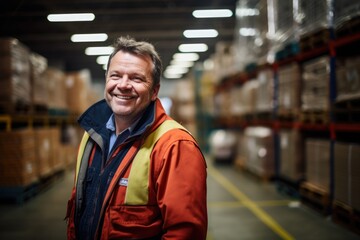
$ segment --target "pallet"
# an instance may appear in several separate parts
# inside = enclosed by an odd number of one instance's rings
[[[39,114],[43,115],[48,114],[48,106],[44,104],[34,104],[33,107],[33,113],[38,115]]]
[[[317,30],[310,33],[304,35],[300,37],[300,50],[301,52],[305,52],[313,50],[328,44],[329,41],[331,37],[330,30],[331,29],[326,28],[322,28]]]
[[[27,200],[28,200],[49,188],[49,187],[61,178],[62,178],[64,174],[64,170],[59,171],[55,172],[54,173],[48,176],[44,177],[42,177],[37,181],[28,185],[24,186],[0,186],[0,201],[6,201],[11,203],[22,204]]]
[[[300,115],[300,113],[298,109],[289,110],[287,109],[278,109],[277,113],[277,117],[279,120],[290,121],[294,121],[299,119]]]
[[[273,112],[269,110],[270,111],[259,111],[255,113],[254,114],[254,120],[261,120],[259,121],[264,120],[273,120]]]
[[[334,113],[335,121],[338,122],[349,122],[351,123],[360,121],[360,98],[355,98],[357,99],[354,99],[338,102],[334,104]]]
[[[300,121],[304,123],[323,124],[328,124],[330,120],[330,114],[328,111],[312,110],[308,110],[300,113]]]
[[[9,100],[10,101],[0,101],[0,114],[27,114],[31,113],[31,104],[28,102],[19,100],[14,102]]]
[[[360,234],[360,211],[356,210],[350,206],[340,201],[336,200],[335,200],[333,204],[332,213],[332,220],[336,223],[342,226],[347,228],[352,231],[358,234]]]
[[[360,16],[359,16],[352,18],[347,21],[344,22],[339,26],[335,29],[335,34],[337,38],[347,36],[358,33],[360,32]]]
[[[303,203],[313,209],[325,216],[330,214],[331,204],[331,202],[329,192],[309,182],[305,182],[300,185],[300,196],[302,203]]]

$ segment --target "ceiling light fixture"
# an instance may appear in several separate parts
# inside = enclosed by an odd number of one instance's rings
[[[168,66],[165,71],[165,73],[172,74],[184,74],[188,72],[190,70],[187,68],[176,67],[172,66]]]
[[[210,10],[197,10],[193,11],[192,15],[196,18],[222,18],[231,17],[233,14],[231,10],[227,9],[214,9]]]
[[[178,79],[182,77],[182,74],[174,74],[166,72],[164,72],[164,77],[168,79]]]
[[[240,28],[239,30],[239,34],[243,36],[256,36],[257,34],[257,30],[253,28]]]
[[[208,46],[206,44],[202,43],[196,43],[192,44],[181,44],[178,49],[179,49],[180,52],[206,52],[208,50]]]
[[[71,41],[74,42],[102,42],[107,40],[108,39],[108,35],[104,33],[97,33],[93,34],[73,34],[71,37]]]
[[[92,21],[95,19],[95,15],[92,13],[72,13],[70,14],[49,14],[47,17],[48,21],[53,22],[68,22],[85,21]]]
[[[175,60],[175,59],[171,61],[170,64],[173,65],[185,67],[191,67],[195,64],[194,63],[193,61],[183,61]]]
[[[107,64],[109,59],[109,58],[108,54],[107,56],[101,56],[97,57],[96,62],[101,65]]]
[[[114,48],[112,47],[89,47],[85,49],[85,54],[88,55],[109,55],[113,52]]]
[[[195,30],[185,30],[183,33],[186,38],[214,38],[218,36],[218,31],[214,29],[199,29]]]
[[[197,61],[199,59],[199,55],[196,53],[177,53],[173,55],[173,59],[183,61]]]
[[[240,17],[249,16],[258,16],[260,13],[258,9],[244,8],[237,8],[236,11],[236,16]]]

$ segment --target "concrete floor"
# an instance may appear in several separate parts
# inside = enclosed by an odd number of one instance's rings
[[[228,165],[214,166],[209,161],[208,168],[208,201],[209,221],[208,240],[270,240],[274,239],[329,240],[345,240],[360,239],[360,236],[353,233],[333,223],[330,218],[325,217],[313,210],[301,204],[295,199],[279,194],[273,182],[263,182]],[[22,204],[0,203],[0,239],[9,240],[33,239],[40,240],[61,240],[66,239],[66,225],[63,220],[67,201],[73,180],[73,173],[68,171],[46,191],[41,193]]]

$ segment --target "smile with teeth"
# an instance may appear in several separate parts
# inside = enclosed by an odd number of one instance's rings
[[[122,99],[127,100],[132,99],[132,96],[128,96],[118,95],[115,94],[114,96],[119,99]]]

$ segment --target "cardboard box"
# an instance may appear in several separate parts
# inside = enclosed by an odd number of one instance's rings
[[[330,191],[330,140],[312,139],[306,139],[305,148],[306,146],[306,153],[305,164],[306,168],[305,175],[306,181],[320,188],[329,193]]]
[[[23,129],[19,130],[15,130],[10,132],[0,132],[0,186],[6,187],[13,186],[27,186],[37,181],[38,179],[38,172],[37,168],[36,159],[35,142],[34,131],[30,129]]]

